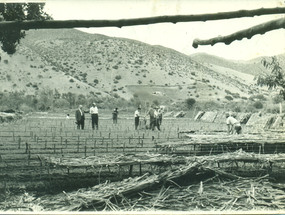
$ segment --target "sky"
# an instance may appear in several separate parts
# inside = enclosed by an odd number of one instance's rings
[[[174,24],[170,23],[166,23],[147,25],[122,27],[122,28],[111,27],[95,28],[82,28],[80,30],[90,33],[96,33],[114,37],[120,37],[138,40],[153,45],[159,45],[174,49],[188,55],[200,52],[211,54],[229,59],[240,60],[248,60],[263,56],[271,56],[285,53],[285,38],[285,29],[275,30],[262,35],[256,35],[249,40],[245,39],[233,42],[229,45],[219,43],[213,46],[199,46],[196,50],[192,46],[193,40],[197,38],[202,39],[207,39],[221,35],[224,36],[249,27],[285,16],[285,15],[269,15],[246,18],[240,18],[225,20],[198,22],[186,22]],[[91,19],[95,20],[104,19],[116,19],[137,18],[167,15],[186,15],[232,11],[244,9],[249,10],[262,8],[285,7],[285,0],[46,0],[45,10],[56,20],[70,20],[79,19],[84,20]]]

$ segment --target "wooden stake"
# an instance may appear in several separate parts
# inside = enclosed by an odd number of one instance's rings
[[[26,141],[25,145],[26,143],[26,150],[25,152],[27,155],[28,151],[28,143]]]
[[[21,143],[21,137],[19,135],[18,142],[18,149],[20,149]]]

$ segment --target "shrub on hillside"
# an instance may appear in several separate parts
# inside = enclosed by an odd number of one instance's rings
[[[98,79],[94,79],[93,83],[94,82],[96,84],[100,83],[99,82]]]
[[[116,80],[120,80],[122,78],[121,75],[116,75],[115,78]]]
[[[185,100],[187,108],[190,109],[191,109],[196,102],[196,100],[192,98],[188,98],[187,100],[186,98],[186,102]]]
[[[265,96],[261,94],[256,95],[250,96],[250,98],[249,99],[253,101],[258,100],[262,101],[266,101],[267,100]]]
[[[257,109],[262,109],[263,108],[263,104],[259,101],[256,102],[252,105]]]
[[[225,89],[225,93],[230,94],[232,94],[229,90]]]
[[[232,101],[233,100],[232,96],[227,95],[226,97],[225,95],[225,99],[229,100],[227,101]]]

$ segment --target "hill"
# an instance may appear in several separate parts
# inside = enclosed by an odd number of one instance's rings
[[[262,65],[261,61],[263,58],[269,61],[271,57],[261,57],[257,58],[247,61],[242,61],[230,60],[215,56],[204,53],[197,53],[190,56],[190,57],[197,62],[198,62],[203,65],[209,67],[217,66],[221,68],[228,69],[246,74],[251,74],[249,75],[257,76],[263,72],[267,72]],[[281,54],[276,56],[281,67],[285,69],[285,54]]]
[[[153,46],[134,40],[108,37],[103,35],[85,33],[74,29],[63,29],[59,30],[31,30],[26,32],[26,37],[22,40],[15,55],[9,56],[1,52],[0,83],[2,92],[21,91],[32,95],[43,89],[50,89],[55,90],[59,93],[73,93],[87,95],[93,95],[99,98],[111,97],[129,99],[136,97],[146,101],[158,99],[164,102],[171,102],[182,101],[190,97],[203,101],[227,101],[226,96],[230,96],[238,100],[246,99],[251,95],[261,93],[260,89],[254,85],[253,75],[257,72],[259,67],[256,63],[248,62],[232,62],[212,56],[206,55],[187,56],[171,49],[159,46]]]

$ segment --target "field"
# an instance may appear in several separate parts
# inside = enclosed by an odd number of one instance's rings
[[[284,194],[285,187],[282,176],[284,172],[284,136],[282,130],[266,130],[250,126],[243,125],[243,135],[227,135],[225,123],[211,123],[196,121],[191,118],[178,118],[164,117],[160,131],[152,131],[145,128],[143,121],[139,130],[134,130],[134,120],[132,116],[126,114],[119,117],[118,124],[114,125],[111,118],[107,115],[99,116],[99,130],[92,130],[90,120],[87,115],[84,130],[77,130],[74,117],[67,118],[62,114],[35,113],[19,120],[2,124],[0,132],[1,139],[0,144],[0,180],[0,210],[7,211],[42,211],[61,210],[66,211],[81,210],[86,211],[115,210],[137,211],[146,210],[180,210],[184,211],[195,210],[279,210],[284,208],[285,202]],[[238,197],[237,189],[243,193],[250,192],[242,197]],[[216,198],[210,195],[220,195],[220,199]],[[188,199],[186,205],[182,196]],[[235,183],[237,190],[232,190]],[[223,190],[227,190],[226,197]],[[195,190],[189,192],[190,188]]]

